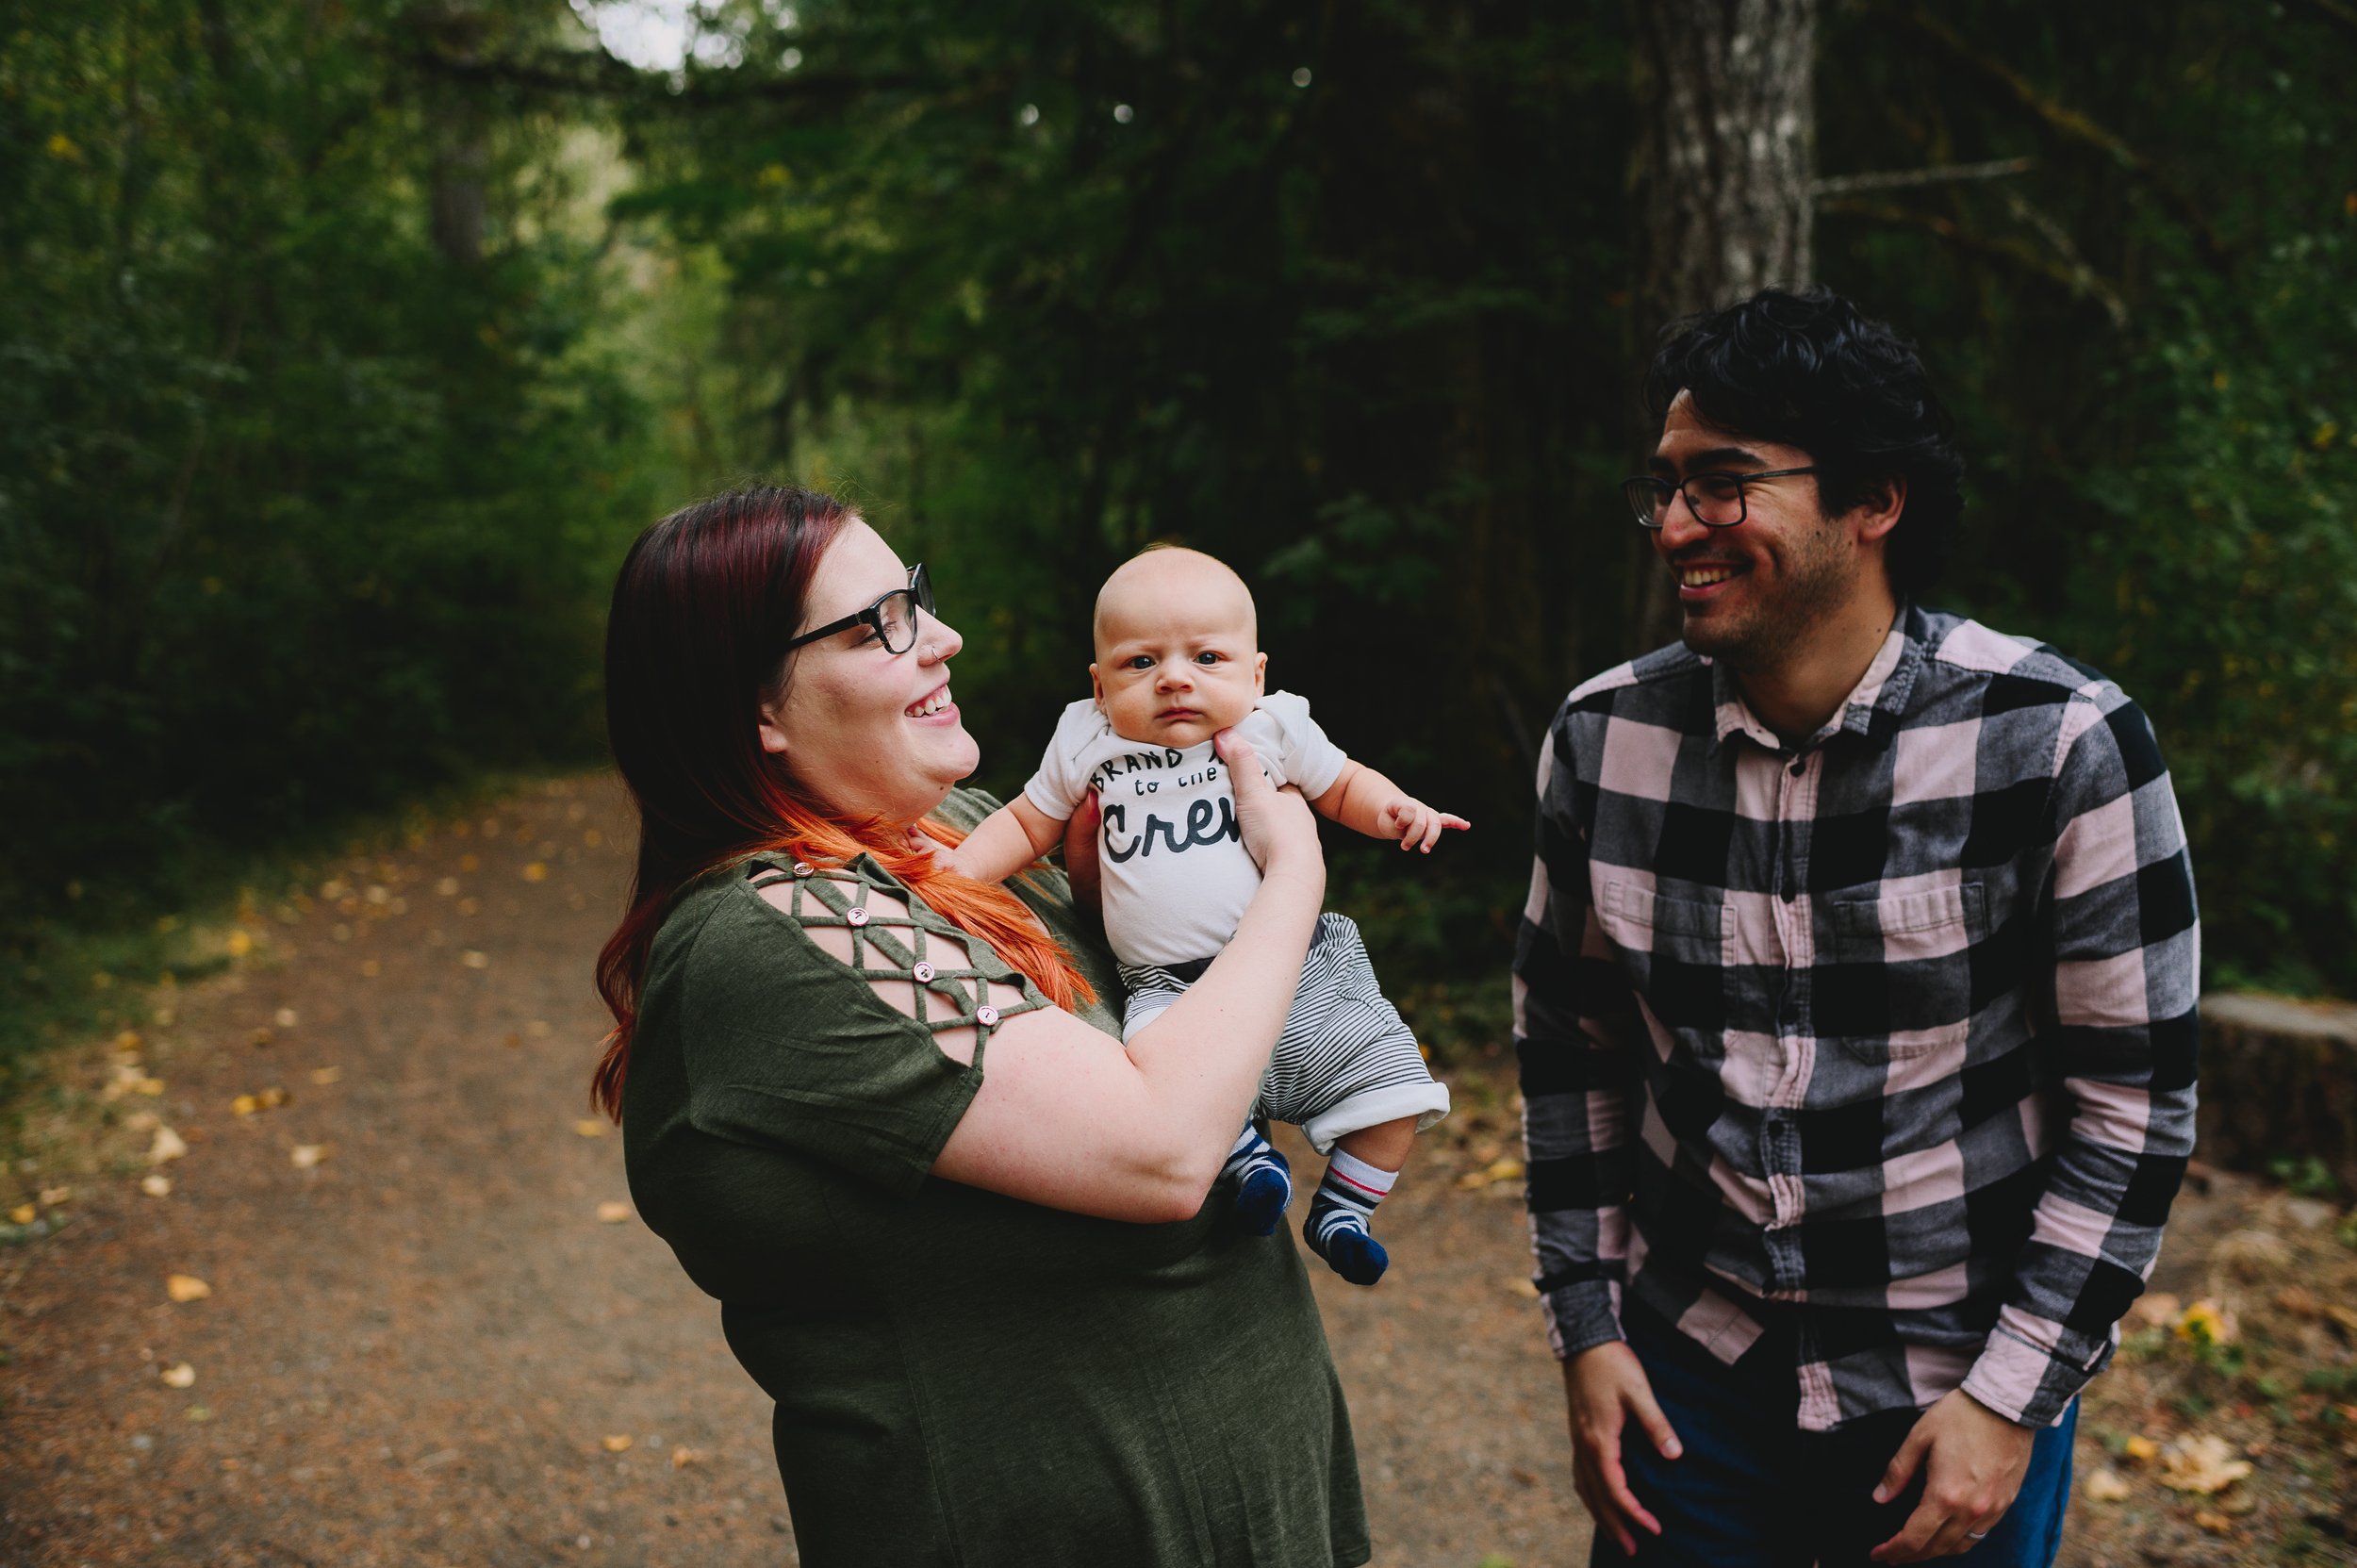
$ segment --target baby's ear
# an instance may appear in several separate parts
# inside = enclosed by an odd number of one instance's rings
[[[1094,701],[1101,707],[1104,700],[1104,693],[1097,665],[1093,662],[1088,666]]]
[[[1265,670],[1268,655],[1263,652],[1256,654],[1254,671],[1254,680],[1256,695],[1265,694]]]

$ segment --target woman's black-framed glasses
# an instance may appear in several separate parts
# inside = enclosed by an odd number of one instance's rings
[[[791,638],[783,649],[785,652],[863,624],[872,629],[891,654],[904,653],[915,644],[918,612],[932,616],[935,604],[926,566],[921,562],[911,568],[908,586],[885,593],[869,605],[850,615]]]
[[[1640,525],[1652,531],[1664,528],[1673,498],[1682,492],[1695,518],[1709,528],[1729,528],[1744,521],[1747,515],[1745,486],[1761,481],[1818,472],[1815,466],[1745,473],[1709,472],[1690,474],[1678,484],[1652,475],[1634,475],[1621,482],[1624,494]]]

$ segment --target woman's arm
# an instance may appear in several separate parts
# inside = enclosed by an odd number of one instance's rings
[[[933,1164],[938,1176],[1049,1207],[1125,1221],[1168,1223],[1196,1213],[1251,1106],[1290,1005],[1324,898],[1325,870],[1314,817],[1299,794],[1270,787],[1241,737],[1228,736],[1221,751],[1233,770],[1244,843],[1263,867],[1262,884],[1224,952],[1184,997],[1124,1047],[1075,1016],[1056,1009],[1039,1009],[1006,1018],[990,1039],[981,1087]],[[970,1063],[976,1044],[971,1028],[933,1035],[944,1054]],[[881,981],[876,994],[898,1009],[914,1012],[914,990],[906,981]],[[811,937],[841,958],[849,957],[848,933],[816,926]],[[999,986],[989,999],[1003,1007],[1021,999],[1014,986]]]
[[[1369,836],[1400,842],[1402,849],[1418,848],[1427,854],[1445,828],[1462,830],[1470,827],[1468,820],[1438,810],[1409,795],[1384,774],[1348,760],[1332,784],[1313,801],[1319,814]]]

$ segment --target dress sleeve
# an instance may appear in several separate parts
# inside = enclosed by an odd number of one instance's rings
[[[1256,706],[1256,716],[1274,730],[1277,742],[1277,783],[1293,784],[1312,800],[1331,789],[1348,759],[1311,717],[1307,700],[1292,693],[1280,691],[1265,695]]]
[[[1080,765],[1088,743],[1103,725],[1093,701],[1084,699],[1066,706],[1041,760],[1040,767],[1024,788],[1023,795],[1036,809],[1056,821],[1069,820],[1088,788],[1087,772]]]
[[[1037,991],[987,949],[851,870],[802,875],[764,867],[733,893],[745,903],[729,920],[707,923],[687,969],[687,1118],[701,1131],[733,1141],[783,1149],[845,1171],[898,1196],[914,1194],[981,1084],[987,1041],[1006,1017],[1047,1005]],[[948,1056],[933,1043],[935,1031],[972,1028],[979,1036],[970,1065]],[[822,925],[849,929],[853,960],[848,964],[814,942],[810,931]],[[760,887],[793,878],[792,908],[782,910],[760,897]],[[991,1007],[986,987],[993,982],[1021,987],[1022,1001]],[[916,999],[914,1016],[878,993],[886,984]],[[965,955],[940,934],[954,933],[971,951]]]

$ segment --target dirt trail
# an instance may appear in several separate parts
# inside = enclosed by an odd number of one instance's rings
[[[626,1199],[618,1137],[582,1135],[585,1075],[603,1024],[587,975],[626,877],[626,817],[609,786],[553,784],[385,854],[357,857],[322,874],[347,885],[255,931],[260,944],[228,975],[180,991],[135,1055],[94,1046],[68,1081],[90,1096],[123,1064],[162,1086],[58,1114],[65,1135],[24,1182],[72,1187],[57,1234],[0,1252],[0,1564],[777,1564],[796,1560],[760,1395],[722,1345],[716,1306],[690,1287],[661,1243],[634,1221],[601,1222],[598,1206]],[[1436,1143],[1382,1213],[1396,1266],[1375,1292],[1319,1285],[1360,1438],[1379,1565],[1544,1568],[1585,1561],[1587,1526],[1570,1492],[1556,1377],[1520,1279],[1527,1260],[1514,1181],[1467,1191],[1457,1178],[1504,1130],[1475,1115],[1457,1124],[1472,1149]],[[141,1192],[154,1129],[156,1116],[190,1145],[161,1198]],[[211,1295],[177,1304],[166,1293],[169,1275],[201,1278]],[[276,1086],[289,1102],[239,1116],[232,1102]],[[195,1380],[175,1388],[159,1375],[185,1362]]]

